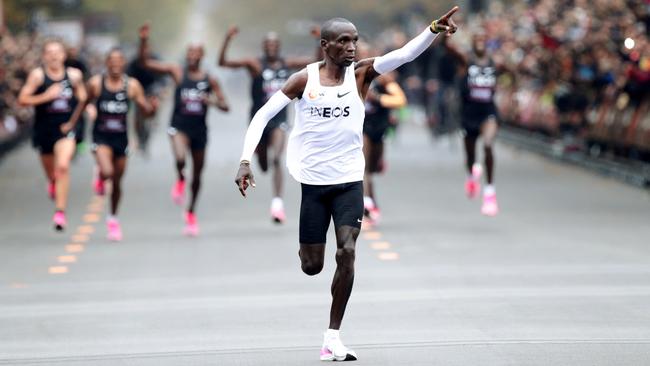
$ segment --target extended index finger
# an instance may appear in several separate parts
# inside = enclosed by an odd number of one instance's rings
[[[441,20],[445,20],[449,18],[455,13],[459,10],[459,6],[455,6],[443,16],[442,15]]]
[[[246,188],[244,187],[245,183],[245,178],[241,178],[235,181],[237,182],[235,182],[237,185],[239,190],[243,197],[246,197],[246,191],[245,193]]]

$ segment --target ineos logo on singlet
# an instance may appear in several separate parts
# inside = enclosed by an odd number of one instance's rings
[[[205,95],[205,91],[193,88],[183,88],[181,91],[181,98],[185,101],[197,101],[202,100]]]
[[[204,111],[204,99],[208,96],[205,90],[208,86],[206,82],[200,82],[196,84],[196,88],[185,88],[181,89],[181,98],[184,105],[184,109],[186,113],[195,114],[202,114]]]
[[[279,90],[280,90],[285,83],[288,77],[288,72],[284,69],[275,70],[268,68],[262,71],[262,77],[263,81],[262,85],[262,89],[266,95],[267,100],[268,99]]]
[[[125,80],[124,89],[114,93],[104,89],[97,102],[97,108],[99,113],[96,126],[98,131],[106,133],[123,133],[127,131],[126,122],[127,114],[129,110],[129,103],[127,91],[126,82]]]
[[[468,75],[469,81],[470,86],[481,87],[494,87],[496,84],[495,70],[491,67],[486,67],[482,68],[476,65],[473,65],[469,67]]]
[[[267,69],[263,71],[262,76],[264,80],[270,80],[274,78],[275,77],[275,73],[274,71],[270,69]]]
[[[100,103],[101,111],[106,113],[113,114],[124,114],[128,112],[129,107],[127,101],[105,100]]]
[[[467,83],[469,90],[469,95],[470,99],[479,102],[488,102],[492,101],[493,95],[493,91],[496,85],[496,75],[494,67],[482,67],[478,65],[471,65],[468,69]]]
[[[69,81],[68,80],[64,80],[60,82],[63,89],[58,97],[53,101],[48,109],[49,112],[69,112],[71,109],[69,101],[73,98],[74,92]]]
[[[343,117],[347,117],[350,115],[349,106],[343,107],[310,107],[310,116],[313,117],[317,116],[327,118],[335,117],[333,118]]]

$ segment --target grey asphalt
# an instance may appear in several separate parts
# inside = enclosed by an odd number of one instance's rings
[[[93,197],[91,189],[92,159],[87,153],[74,162],[68,231],[54,234],[49,223],[53,208],[44,191],[45,184],[35,152],[25,144],[0,162],[0,360],[4,365],[316,365],[328,318],[330,281],[334,271],[333,248],[329,246],[325,271],[314,278],[301,274],[297,253],[299,185],[288,179],[286,197],[288,220],[285,226],[273,226],[267,213],[271,196],[269,178],[258,173],[258,186],[247,199],[240,198],[233,181],[248,112],[242,95],[232,95],[236,110],[228,115],[212,112],[209,157],[198,214],[202,231],[197,239],[182,236],[182,211],[168,199],[174,171],[162,118],[148,159],[136,154],[130,157],[120,216],[126,238],[119,244],[107,242],[104,224],[105,204]],[[480,216],[478,202],[464,198],[461,145],[458,137],[433,142],[421,126],[406,123],[388,147],[388,173],[376,180],[384,219],[378,227],[364,231],[358,243],[356,284],[342,328],[342,340],[358,352],[360,365],[650,365],[650,196],[647,192],[502,145],[498,145],[497,186],[502,212],[496,219]]]

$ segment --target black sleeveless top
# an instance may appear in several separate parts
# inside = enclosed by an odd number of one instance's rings
[[[207,73],[203,78],[197,81],[190,79],[188,73],[185,72],[182,80],[175,90],[175,102],[173,116],[171,126],[184,131],[202,131],[207,130],[206,119],[208,106],[206,101],[211,91],[211,87],[209,81]]]
[[[496,67],[491,59],[486,65],[482,65],[473,59],[468,62],[467,73],[462,88],[461,93],[463,100],[463,106],[462,110],[465,118],[477,118],[481,119],[488,115],[497,113],[494,101],[497,79]]]
[[[37,88],[36,94],[40,94],[46,91],[52,85],[56,83],[62,84],[63,90],[57,98],[51,101],[35,106],[35,121],[34,130],[40,133],[53,133],[60,134],[60,125],[64,124],[70,119],[77,104],[77,102],[72,85],[66,70],[65,69],[63,79],[54,81],[50,78],[44,70],[44,83]]]
[[[368,124],[367,128],[379,129],[388,127],[390,122],[390,109],[385,107],[378,101],[373,101],[365,100],[365,115],[364,126]],[[384,85],[374,80],[369,87],[376,95],[387,94],[387,91]]]
[[[94,133],[109,134],[127,134],[127,115],[129,110],[130,102],[128,95],[128,77],[124,74],[122,86],[117,92],[110,91],[106,86],[106,76],[102,77],[102,82],[100,95],[96,101],[97,115],[93,131]]]
[[[251,91],[252,95],[251,118],[277,91],[281,89],[284,84],[290,76],[290,72],[283,59],[279,59],[279,67],[275,68],[272,68],[269,62],[264,58],[260,59],[262,67],[262,72],[254,78],[253,77]],[[287,119],[286,108],[281,111],[271,120],[285,122]]]

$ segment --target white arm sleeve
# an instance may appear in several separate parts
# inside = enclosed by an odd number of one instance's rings
[[[390,52],[380,57],[376,57],[373,64],[373,68],[381,75],[394,70],[404,64],[412,61],[425,51],[432,43],[438,34],[434,34],[428,27],[424,31],[401,48]]]
[[[281,91],[277,91],[255,114],[250,124],[245,137],[242,155],[240,161],[244,160],[251,161],[254,152],[262,136],[264,129],[269,121],[292,101]]]

